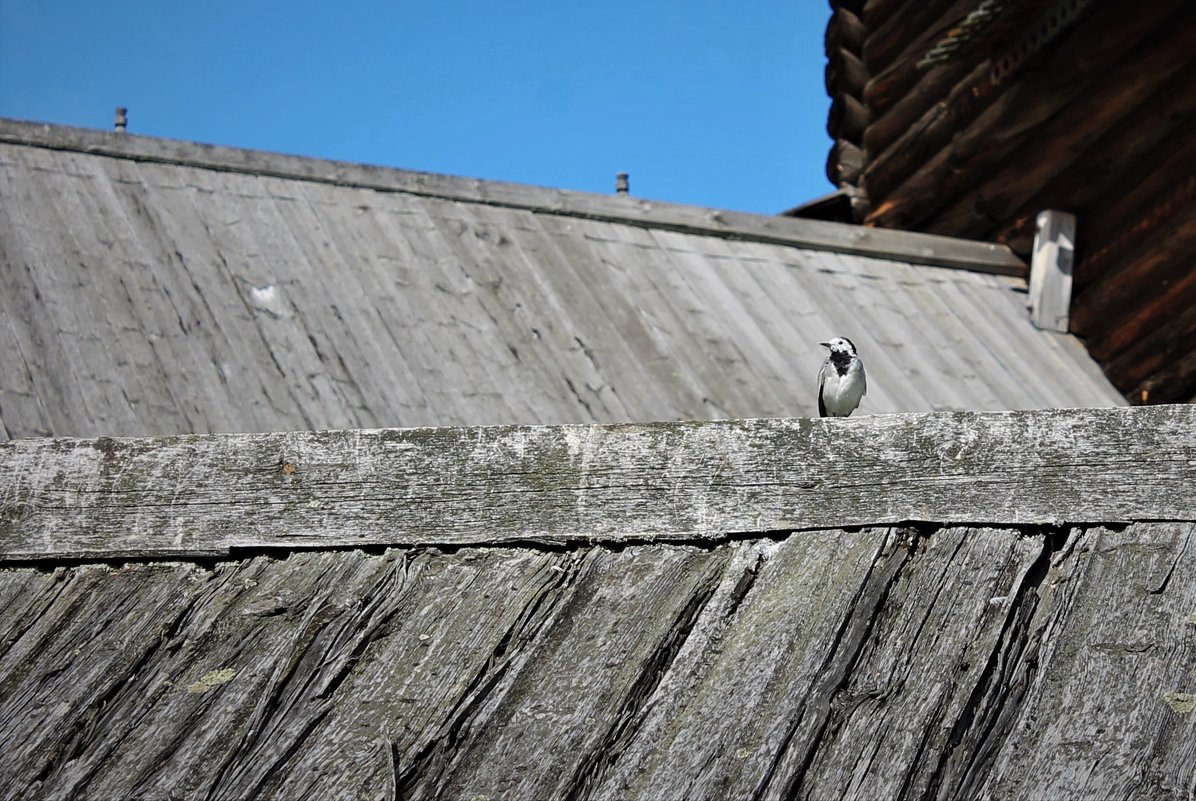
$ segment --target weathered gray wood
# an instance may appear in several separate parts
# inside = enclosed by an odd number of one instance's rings
[[[124,372],[129,380],[110,382],[123,393],[132,415],[165,419],[180,417],[194,430],[211,430],[206,419],[220,411],[222,405],[208,383],[189,380],[192,351],[203,348],[203,339],[180,287],[188,283],[176,280],[171,255],[159,238],[139,235],[147,229],[157,227],[172,209],[156,202],[138,203],[144,188],[136,164],[71,154],[66,171],[74,180],[57,189],[47,176],[47,184],[59,197],[59,203],[68,204],[68,196],[76,196],[76,201],[64,209],[64,216],[80,245],[87,289],[77,295],[78,305],[97,304],[95,332],[105,345],[105,360],[98,360],[94,350],[88,355],[106,381]],[[147,429],[146,435],[172,433],[171,426]],[[129,190],[132,183],[141,192]],[[116,168],[112,174],[104,167]]]
[[[375,311],[393,302],[385,289],[373,282],[386,271],[379,261],[379,250],[385,249],[385,241],[372,224],[372,216],[359,209],[354,211],[356,226],[340,226],[323,213],[318,214],[303,189],[311,185],[270,178],[261,184],[269,194],[279,221],[278,228],[288,236],[296,253],[287,259],[295,265],[294,289],[308,291],[298,296],[318,344],[318,352],[324,364],[335,370],[335,381],[352,385],[359,410],[356,418],[368,420],[387,419],[389,425],[421,425],[403,412],[417,402],[418,391],[410,376],[397,368],[404,364],[401,355],[382,346],[388,339]],[[329,229],[345,235],[349,242],[334,240]],[[368,236],[371,246],[363,245],[353,234]],[[331,275],[337,276],[335,281],[324,280]]]
[[[1007,524],[1189,519],[1196,508],[1196,406],[859,417],[840,420],[792,419],[638,425],[377,430],[116,440],[20,440],[0,443],[0,555],[8,559],[130,555],[219,554],[235,548],[461,543],[605,541],[721,538],[731,533],[807,529],[916,520]]]
[[[0,793],[5,797],[65,797],[76,791],[89,798],[185,796],[242,798],[274,788],[332,781],[333,789],[317,797],[339,797],[345,787],[363,784],[384,788],[393,784],[390,751],[407,765],[436,738],[450,711],[486,689],[471,686],[470,679],[503,670],[571,591],[566,591],[579,566],[579,555],[465,551],[449,559],[435,554],[299,554],[281,562],[266,557],[205,569],[190,565],[73,568],[38,598],[47,607],[15,645],[0,652],[0,708],[5,721],[37,724],[5,726],[0,735]],[[471,593],[479,581],[492,582],[495,593]]]
[[[257,178],[238,184],[235,180],[241,177],[218,172],[197,172],[191,177],[201,191],[196,197],[216,205],[207,218],[215,236],[224,250],[226,268],[232,280],[227,288],[234,293],[226,302],[244,311],[250,329],[266,350],[269,361],[262,367],[276,370],[288,396],[277,400],[280,405],[292,408],[310,428],[318,419],[327,428],[353,427],[354,416],[349,397],[329,376],[307,332],[294,296],[298,291],[289,286],[294,270],[282,258],[266,256],[278,252],[266,243],[275,235],[253,223],[272,204],[268,193],[263,191]],[[255,301],[264,291],[274,298],[272,304]]]
[[[1039,346],[1028,361],[1038,366],[1037,376],[1052,376],[1057,382],[1064,405],[1077,407],[1087,405],[1085,400],[1095,387],[1106,384],[1109,380],[1093,360],[1075,360],[1075,353],[1083,350],[1084,346],[1079,340],[1063,332],[1036,330],[1034,336]],[[1009,309],[1009,313],[1001,316],[1000,326],[1008,332],[1017,327],[1018,313],[1025,314],[1024,296],[1012,291],[997,294],[996,303],[1002,303]],[[971,291],[975,306],[986,302],[990,307],[994,301],[991,293],[985,293],[979,286]],[[995,276],[980,276],[981,280],[1004,283],[1007,287],[1016,280]]]
[[[1036,234],[1033,247],[1029,283],[1030,316],[1036,327],[1063,332],[1068,331],[1075,245],[1076,219],[1074,214],[1055,210],[1038,213]]]
[[[812,532],[729,543],[644,544],[616,550],[580,544],[559,550],[514,547],[301,553],[236,562],[0,569],[0,796],[13,798],[262,797],[693,799],[1086,799],[1183,797],[1196,763],[1195,584],[1186,580],[1196,548],[1196,525],[1140,522],[1124,530],[923,527]]]
[[[726,573],[730,549],[706,550],[655,545],[609,553],[595,548],[570,584],[566,597],[553,609],[542,634],[524,651],[525,661],[496,679],[483,698],[447,723],[438,742],[402,773],[399,785],[402,799],[476,798],[480,796],[522,798],[569,798],[594,781],[613,758],[650,697],[656,691]],[[578,694],[579,677],[586,689]]]
[[[0,387],[0,440],[12,438],[10,432],[25,432],[33,436],[52,436],[52,432],[46,412],[42,407],[37,389],[33,383],[33,373],[23,354],[20,342],[7,316],[2,302],[0,302],[0,375],[6,376]],[[3,264],[4,256],[0,253],[0,277],[7,272]]]
[[[925,411],[944,405],[936,381],[961,392],[956,408],[1015,408],[1113,404],[1123,401],[1109,384],[985,374],[995,363],[977,333],[997,314],[1009,336],[999,351],[1030,363],[1042,340],[1022,309],[1007,303],[1008,287],[984,282],[968,321],[927,313],[943,281],[992,281],[988,274],[932,267],[402,193],[0,143],[0,194],[19,200],[0,221],[0,266],[12,291],[0,299],[0,314],[31,374],[27,385],[17,364],[0,383],[8,435],[88,436],[495,424],[546,424],[788,416],[810,411],[811,381],[823,356],[817,342],[865,323],[875,378],[864,412]],[[964,369],[925,376],[925,350],[958,356]],[[251,293],[272,285],[277,296],[273,310],[254,305]],[[893,313],[898,295],[919,292],[909,312]],[[24,411],[32,399],[49,415],[44,425]],[[910,319],[927,321],[923,337],[912,342]],[[1077,350],[1073,358],[1092,368],[1091,360]],[[739,291],[757,283],[763,292]]]
[[[642,358],[651,362],[642,366],[641,375],[670,376],[675,398],[676,419],[696,419],[726,417],[726,413],[715,398],[722,383],[733,380],[730,373],[715,366],[709,356],[704,337],[697,342],[692,339],[674,301],[669,296],[667,271],[669,262],[664,254],[655,249],[651,232],[630,226],[590,222],[586,226],[588,243],[604,265],[610,265],[611,283],[617,294],[633,305],[655,344]],[[567,255],[578,247],[568,241],[569,222],[562,219],[545,218],[540,224],[553,235],[562,253]],[[624,268],[634,259],[640,263],[636,269]]]
[[[780,757],[809,751],[797,742],[820,730],[836,686],[865,642],[864,622],[908,555],[888,548],[897,541],[884,529],[857,532],[819,531],[778,543],[740,543],[732,562],[660,689],[643,704],[643,714],[619,754],[611,755],[591,797],[599,799],[661,799],[770,798],[783,791],[795,774],[791,768],[778,771]]]
[[[963,745],[981,744],[966,775],[950,764],[955,782],[945,782],[939,797],[989,798],[1158,799],[1190,797],[1196,780],[1196,659],[1196,583],[1191,580],[1196,563],[1196,525],[1189,523],[1137,525],[1125,530],[1092,529],[1074,532],[1053,555],[1039,588],[1036,608],[1008,630],[1007,639],[1020,645],[999,670],[1008,691],[1002,714],[989,713],[994,730],[970,732]]]
[[[502,283],[504,271],[500,267],[488,265],[493,251],[505,249],[478,239],[483,232],[471,206],[436,201],[420,211],[428,227],[426,234],[417,237],[429,256],[427,272],[436,289],[431,299],[435,306],[453,311],[430,314],[431,339],[446,352],[437,362],[447,384],[456,387],[445,394],[468,397],[472,407],[467,414],[472,419],[482,419],[487,409],[509,407],[506,419],[551,419],[546,407],[563,405],[553,403],[549,393],[556,392],[563,399],[568,391],[556,375],[548,381],[546,397],[537,398],[535,392],[519,391],[528,383],[507,375],[504,365],[518,363],[501,338],[485,326],[494,326],[498,315],[509,319],[511,306],[487,302],[492,291],[486,279],[479,282],[471,273],[480,270],[492,278],[491,284]],[[568,420],[580,422],[595,419],[578,403],[572,400],[573,411]],[[556,319],[560,326],[568,325],[568,316],[562,315]],[[461,354],[473,354],[468,359],[461,359]]]
[[[828,222],[707,209],[613,195],[601,195],[416,172],[147,137],[0,119],[0,142],[112,156],[140,161],[165,162],[209,169],[290,178],[414,194],[712,235],[903,259],[919,263],[1024,276],[1026,265],[1005,246],[902,231],[867,228]]]
[[[728,570],[728,585],[740,579],[739,596],[730,610],[713,599],[710,612],[691,635],[692,650],[674,665],[667,692],[647,706],[648,714],[595,798],[611,799],[762,798],[922,798],[926,782],[909,782],[910,773],[933,775],[939,754],[949,750],[953,723],[965,716],[972,688],[984,673],[985,661],[1002,650],[1002,625],[1015,596],[1027,586],[1027,572],[1042,551],[1041,538],[1020,537],[1015,530],[937,530],[914,552],[899,532],[817,532],[756,551],[759,561],[738,575]],[[708,654],[699,643],[718,644]]]
[[[520,295],[539,305],[536,342],[556,343],[558,364],[571,366],[563,377],[566,389],[595,413],[605,407],[620,414],[619,420],[636,420],[635,409],[662,408],[666,401],[672,413],[654,415],[655,419],[681,418],[700,405],[690,381],[684,379],[682,364],[689,361],[660,334],[656,309],[661,305],[634,287],[631,280],[655,269],[649,258],[641,259],[634,270],[624,269],[628,259],[612,252],[615,230],[623,228],[606,223],[479,207],[478,213],[489,218],[518,215],[519,224],[506,226],[512,241],[520,252],[554,265],[551,269],[534,271]]]
[[[71,431],[69,421],[73,418],[99,419],[101,415],[90,407],[97,401],[88,397],[90,387],[82,386],[76,368],[75,349],[63,333],[59,317],[66,311],[59,307],[66,301],[46,296],[43,284],[54,277],[39,275],[41,264],[71,265],[73,261],[64,253],[64,237],[44,238],[36,235],[37,225],[29,218],[45,205],[39,198],[45,187],[26,179],[26,175],[34,169],[31,165],[0,164],[0,179],[3,183],[3,212],[0,216],[0,239],[4,244],[0,262],[0,276],[4,289],[0,294],[0,311],[8,320],[30,374],[31,383],[37,390],[51,432],[61,436]],[[14,427],[11,436],[23,436],[26,429]],[[28,315],[30,309],[38,309],[38,314]]]
[[[147,267],[171,274],[175,279],[172,305],[181,306],[192,327],[182,344],[170,350],[179,361],[170,363],[171,381],[186,377],[190,384],[200,384],[207,389],[185,393],[193,399],[203,393],[212,406],[203,410],[214,426],[204,431],[263,431],[297,427],[294,405],[286,402],[288,393],[282,380],[274,381],[264,366],[272,365],[270,351],[252,320],[252,313],[242,300],[228,261],[231,243],[220,241],[212,228],[213,200],[187,182],[188,175],[164,165],[143,163],[130,165],[104,160],[100,163],[112,177],[113,190],[140,177],[142,196],[125,186],[121,194],[134,209],[140,204],[158,211],[152,222],[131,215],[128,219],[147,252]],[[157,414],[153,423],[164,430],[178,432],[179,421]],[[156,317],[170,310],[146,310],[145,314]],[[77,422],[77,435],[88,430]]]
[[[1019,393],[1024,400],[1008,399],[1008,403],[1014,408],[1032,408],[1048,403],[1047,398],[1052,392],[1051,382],[1043,381],[1043,377],[1052,373],[1037,372],[1027,356],[1002,347],[1008,329],[979,313],[981,309],[969,287],[955,282],[940,285],[940,293],[944,302],[963,324],[972,327],[993,365],[989,374],[994,382],[1023,388],[1023,392]]]
[[[625,228],[629,241],[644,243],[653,268],[645,275],[654,286],[663,308],[669,312],[681,342],[699,346],[688,358],[692,371],[701,379],[702,417],[727,418],[736,416],[730,410],[752,403],[762,408],[761,416],[768,416],[763,410],[779,408],[779,397],[767,389],[767,383],[757,371],[757,365],[744,358],[744,352],[756,350],[738,330],[737,320],[727,319],[711,301],[697,295],[695,277],[688,272],[699,260],[691,249],[688,255],[681,249],[686,244],[675,239],[678,235],[670,232]],[[757,362],[765,362],[764,354],[758,354]],[[726,289],[719,287],[717,291],[720,295]],[[728,376],[736,376],[735,380],[726,380]]]

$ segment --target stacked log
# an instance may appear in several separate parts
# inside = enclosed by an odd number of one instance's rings
[[[827,176],[836,187],[853,189],[858,185],[863,162],[862,139],[870,120],[870,114],[861,97],[869,76],[862,57],[862,49],[868,33],[861,16],[863,4],[861,0],[838,0],[832,3],[834,9],[825,40],[825,46],[828,63],[826,74],[827,91],[832,98],[832,106],[828,121],[828,131],[833,141],[827,164]]]
[[[1182,0],[1170,0],[1147,5],[1125,20],[1120,5],[1110,5],[1093,11],[1092,22],[1110,30],[1108,35],[1096,41],[1070,36],[1051,52],[1039,71],[986,90],[968,86],[969,98],[957,100],[970,109],[981,106],[982,110],[969,125],[935,128],[932,140],[919,145],[935,152],[929,159],[918,159],[911,173],[879,175],[887,192],[876,193],[865,169],[865,178],[875,207],[867,222],[884,227],[928,229],[948,205],[957,202],[962,192],[979,181],[987,182],[993,168],[1044,129],[1048,121],[1069,108],[1073,102],[1081,104],[1081,110],[1089,113],[1103,102],[1112,67],[1124,59],[1135,64],[1157,50],[1152,34],[1173,15],[1176,25],[1190,25],[1196,9],[1189,6],[1174,14],[1175,9],[1184,5]],[[975,236],[971,230],[944,232],[957,236]]]
[[[1135,5],[1065,0],[1049,3],[1032,0],[859,0],[836,3],[827,37],[833,145],[827,167],[833,182],[854,192],[857,222],[1004,243],[1025,256],[1032,245],[1035,215],[1046,207],[1072,211],[1079,220],[1072,323],[1119,388],[1134,402],[1186,401],[1196,396],[1196,313],[1196,270],[1196,142],[1184,134],[1196,113],[1196,6],[1177,0]]]

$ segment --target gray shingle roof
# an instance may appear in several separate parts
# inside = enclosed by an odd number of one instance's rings
[[[630,199],[527,188],[9,121],[0,123],[0,366],[0,435],[114,435],[470,424],[600,422],[815,414],[813,391],[823,338],[842,334],[854,339],[869,368],[870,388],[862,413],[949,409],[1008,409],[1123,404],[1075,338],[1037,330],[1027,321],[1021,277],[913,263],[910,253],[941,261],[947,251],[974,254],[980,269],[1011,271],[1008,259],[990,246],[824,223],[668,206]],[[887,248],[906,255],[882,259]]]

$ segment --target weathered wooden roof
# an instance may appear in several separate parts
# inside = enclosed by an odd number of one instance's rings
[[[1011,799],[1187,798],[1196,788],[1196,554],[1196,406],[634,425],[308,433],[88,440],[28,439],[0,444],[0,796],[34,798]]]
[[[1024,266],[1004,247],[945,238],[463,179],[62,127],[0,120],[0,435],[138,435],[431,425],[568,423],[804,415],[814,413],[814,377],[824,353],[817,343],[833,335],[849,335],[861,350],[870,374],[864,413],[942,409],[1008,409],[1106,405],[1124,402],[1075,339],[1034,329],[1024,312]]]
[[[1190,133],[1196,108],[1196,5],[1180,0],[1139,3],[1074,0],[831,0],[834,13],[827,31],[827,87],[833,99],[827,128],[835,142],[828,161],[828,176],[851,195],[855,222],[1005,243],[1020,255],[1030,252],[1037,213],[1050,208],[1075,213],[1078,221],[1071,325],[1117,386],[1136,403],[1196,400],[1196,145]]]

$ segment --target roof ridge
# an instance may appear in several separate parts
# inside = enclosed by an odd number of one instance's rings
[[[920,233],[709,208],[629,197],[414,171],[396,168],[67,126],[0,118],[0,144],[19,145],[222,171],[247,173],[526,210],[535,212],[752,241],[1017,276],[1025,276],[1027,267],[1007,246]]]

